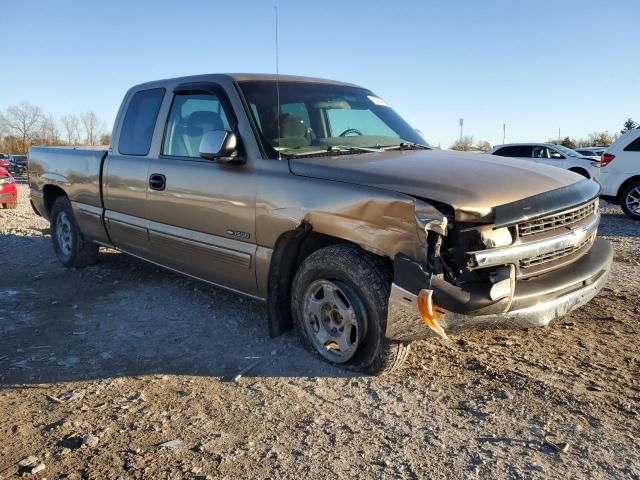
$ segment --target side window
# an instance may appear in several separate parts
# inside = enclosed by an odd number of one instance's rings
[[[533,158],[549,158],[546,147],[533,147]]]
[[[625,146],[624,151],[632,151],[636,152],[640,151],[640,136],[633,141],[626,147]]]
[[[163,155],[194,158],[199,158],[199,149],[201,140],[205,132],[217,130],[231,130],[228,115],[221,100],[216,94],[180,94],[175,96],[168,118],[162,150]]]
[[[255,120],[257,123],[259,130],[262,131],[262,127],[260,118],[256,104],[252,103],[250,106],[251,110],[252,110],[253,116]]]
[[[565,156],[556,150],[551,148],[549,150],[549,154],[548,158],[555,159],[563,159],[566,157]]]
[[[165,92],[164,88],[153,89],[140,91],[134,94],[129,104],[122,124],[118,148],[119,154],[130,155],[148,155],[158,114]]]
[[[510,146],[504,147],[499,150],[494,154],[507,157],[525,157],[530,158],[532,155],[532,147],[519,145]]]

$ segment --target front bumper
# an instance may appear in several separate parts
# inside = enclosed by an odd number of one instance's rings
[[[14,188],[9,188],[5,187],[4,189],[0,188],[0,203],[12,203],[17,202],[17,190],[13,184],[8,186]]]
[[[597,238],[589,251],[578,260],[564,267],[528,280],[517,281],[510,310],[505,313],[496,313],[485,315],[475,315],[446,311],[444,316],[437,321],[447,334],[470,329],[516,329],[546,326],[552,321],[587,303],[601,290],[607,281],[613,259],[613,249],[607,240]],[[423,321],[418,309],[416,293],[400,287],[395,282],[392,287],[389,303],[386,336],[391,340],[408,341],[426,338],[437,334]]]

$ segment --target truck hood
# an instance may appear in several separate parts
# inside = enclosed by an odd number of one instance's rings
[[[413,150],[409,151],[392,151],[330,157],[294,158],[289,160],[291,172],[296,175],[375,187],[447,204],[454,208],[456,219],[463,221],[488,221],[495,207],[566,187],[585,178],[570,171],[529,161],[483,154],[435,150]]]

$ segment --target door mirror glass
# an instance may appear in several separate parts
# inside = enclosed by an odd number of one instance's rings
[[[204,133],[201,140],[199,150],[200,157],[210,160],[215,160],[222,163],[229,163],[237,160],[238,150],[238,145],[237,136],[232,132],[224,130],[212,130]]]

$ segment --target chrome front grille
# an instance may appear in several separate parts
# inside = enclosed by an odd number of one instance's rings
[[[525,270],[549,262],[562,259],[578,252],[592,243],[595,239],[595,235],[593,235],[579,244],[561,249],[555,251],[532,257],[520,260],[520,267]]]
[[[516,268],[516,278],[521,279],[532,277],[561,267],[579,258],[588,251],[595,240],[600,217],[597,198],[583,204],[552,215],[548,215],[534,220],[519,223],[514,226],[520,234],[511,245],[470,252],[469,265],[473,268],[482,268],[513,264]]]
[[[532,220],[520,223],[517,226],[519,237],[524,237],[557,229],[579,223],[586,218],[596,213],[598,206],[598,199],[590,201],[586,204],[555,214]]]

